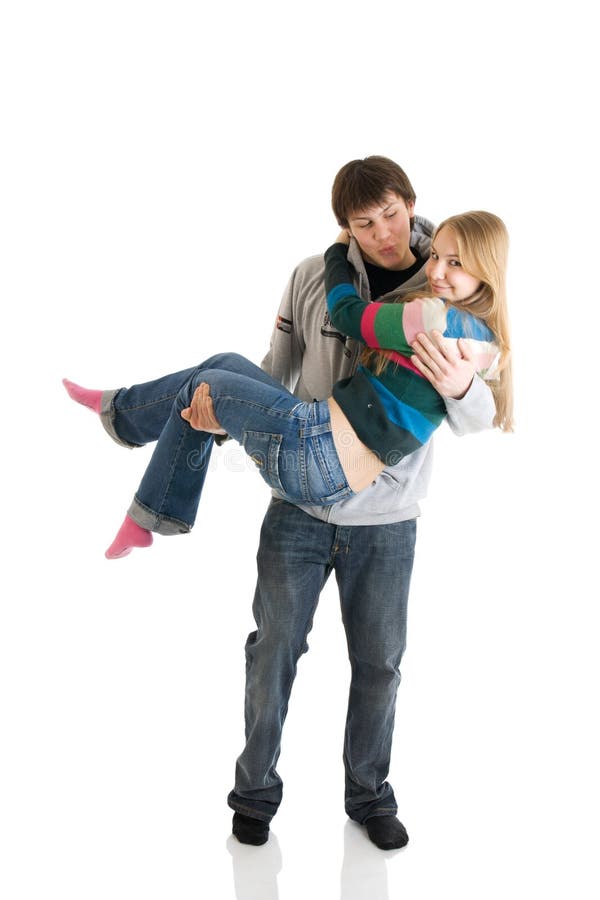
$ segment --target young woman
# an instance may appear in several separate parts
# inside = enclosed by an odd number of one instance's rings
[[[213,444],[213,435],[190,427],[196,392],[210,391],[216,416],[224,430],[244,447],[271,488],[290,502],[331,504],[368,486],[386,466],[394,464],[427,441],[446,415],[442,398],[411,362],[411,344],[419,333],[439,330],[447,340],[468,342],[479,374],[490,381],[497,407],[495,426],[512,431],[512,389],[505,279],[508,238],[504,223],[490,212],[474,211],[446,219],[436,230],[426,271],[432,292],[396,304],[363,302],[353,287],[344,234],[325,254],[327,302],[331,321],[338,330],[367,344],[356,374],[334,385],[333,395],[326,400],[302,403],[280,384],[242,356],[221,353],[194,368],[118,391],[91,391],[65,380],[64,385],[72,398],[98,412],[106,429],[116,441],[132,448],[157,440],[156,448],[123,523],[106,556],[115,559],[152,542],[152,532],[171,534],[187,532],[193,526]]]

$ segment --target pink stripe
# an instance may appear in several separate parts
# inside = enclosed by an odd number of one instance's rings
[[[490,367],[495,358],[498,353],[492,352],[490,353],[480,353],[476,355],[477,365],[478,370],[486,369]]]
[[[410,345],[418,334],[426,331],[423,319],[423,303],[422,299],[418,299],[404,304],[403,321],[403,328],[407,343]]]
[[[423,375],[416,367],[409,358],[403,356],[395,351],[383,351],[388,358],[396,364],[410,370],[421,377],[425,377]]]
[[[375,333],[375,319],[379,310],[383,304],[381,303],[372,303],[367,305],[361,319],[361,335],[367,346],[374,348],[379,348]]]
[[[423,375],[416,367],[411,361],[410,359],[397,353],[394,351],[392,351],[391,356],[392,360],[397,364],[403,367],[412,371],[418,375],[424,377]]]

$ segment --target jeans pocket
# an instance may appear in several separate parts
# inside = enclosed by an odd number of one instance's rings
[[[330,505],[353,493],[349,486],[338,456],[333,439],[332,433],[328,431],[308,437],[306,441],[306,480],[307,500],[326,505]]]
[[[243,448],[248,455],[256,465],[263,479],[272,489],[285,493],[281,481],[279,471],[279,459],[282,440],[282,435],[267,432],[245,431],[243,437]]]

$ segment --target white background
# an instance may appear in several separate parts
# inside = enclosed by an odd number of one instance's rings
[[[396,2],[221,3],[8,0],[0,17],[2,362],[4,487],[0,670],[0,891],[7,900],[22,898],[332,898],[336,899],[598,897],[598,678],[596,412],[594,351],[598,332],[596,70],[595,31],[584,3],[424,3],[417,13]],[[324,250],[337,230],[329,205],[331,181],[342,163],[373,152],[390,156],[405,167],[418,193],[417,211],[434,220],[476,206],[502,215],[511,233],[510,295],[516,380],[517,432],[455,439],[445,427],[437,438],[436,473],[421,521],[391,776],[412,841],[402,853],[383,855],[344,817],[341,748],[349,673],[334,584],[326,587],[292,697],[280,767],[287,789],[269,844],[257,851],[228,839],[231,814],[224,802],[243,741],[243,643],[253,624],[254,555],[268,492],[232,447],[217,452],[197,526],[189,537],[156,540],[152,549],[109,564],[102,555],[117,529],[150,452],[127,452],[108,441],[92,416],[69,401],[59,381],[64,375],[89,387],[116,387],[190,365],[219,350],[239,350],[260,361],[287,277],[300,258]]]

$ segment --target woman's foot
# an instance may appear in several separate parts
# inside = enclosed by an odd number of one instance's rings
[[[114,559],[123,557],[129,554],[133,548],[139,547],[141,548],[150,546],[153,542],[153,537],[152,532],[140,526],[132,519],[127,515],[112,544],[105,553],[106,559]]]
[[[76,402],[87,407],[99,415],[101,411],[102,395],[102,390],[97,390],[87,389],[72,382],[67,379],[63,379],[62,382],[70,397]]]

